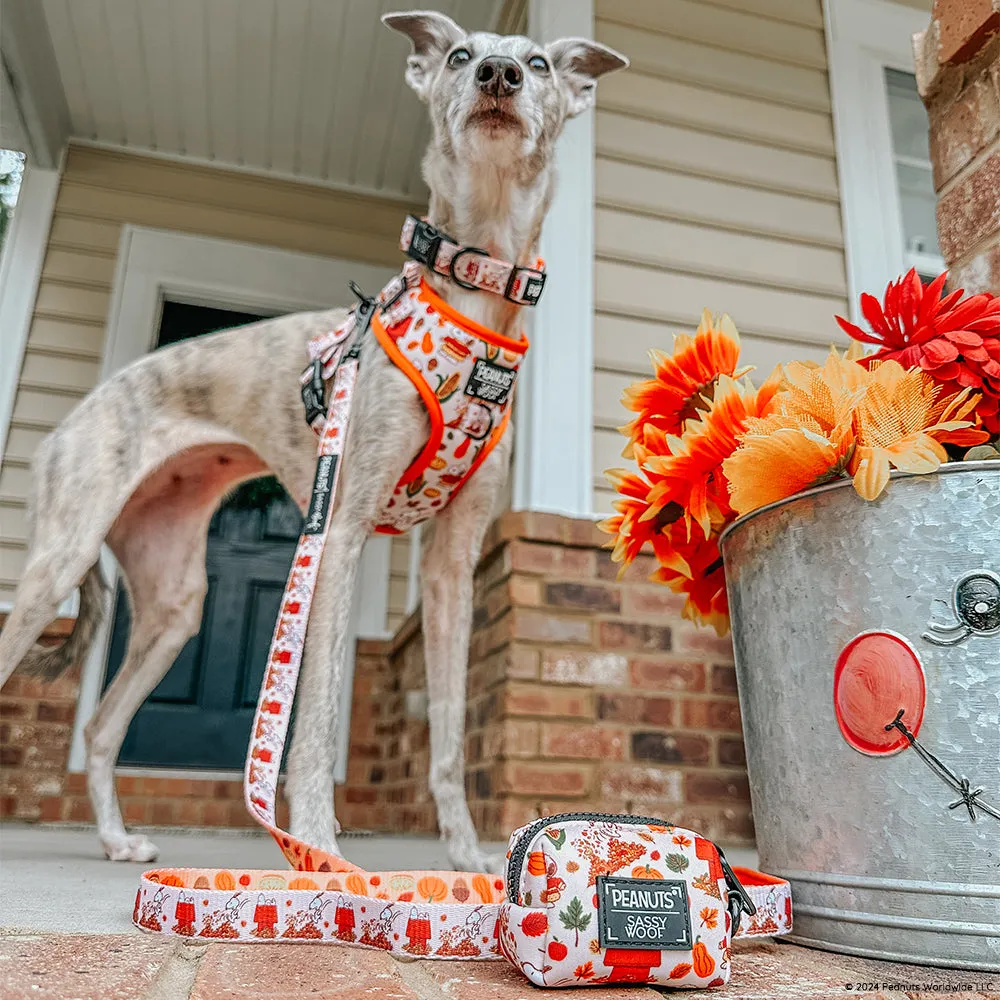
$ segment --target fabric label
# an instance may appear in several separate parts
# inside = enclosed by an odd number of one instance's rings
[[[465,394],[492,403],[503,405],[507,400],[516,378],[516,371],[492,363],[483,359],[477,359],[465,389]]]
[[[598,908],[599,943],[602,948],[618,948],[672,950],[687,950],[692,948],[692,939],[687,885],[686,881],[635,879],[599,876],[596,881]]]
[[[332,487],[338,456],[333,454],[319,456],[317,464],[313,488],[308,508],[306,520],[303,530],[304,535],[323,534],[329,512],[332,491]]]

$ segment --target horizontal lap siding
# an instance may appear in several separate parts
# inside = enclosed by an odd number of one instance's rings
[[[398,229],[405,207],[394,202],[248,175],[81,147],[71,147],[62,178],[0,476],[0,602],[10,601],[24,564],[26,540],[25,507],[31,458],[40,441],[96,383],[99,373],[122,225],[134,224],[389,265],[399,263]],[[396,620],[406,611],[403,605],[389,609]],[[346,290],[331,289],[331,296],[348,294]]]
[[[620,456],[623,440],[615,429],[629,419],[619,400],[626,385],[649,374],[648,349],[670,349],[674,332],[693,332],[703,308],[730,313],[741,332],[744,360],[764,371],[793,357],[821,359],[831,344],[842,340],[832,316],[847,309],[843,237],[820,0],[596,0],[596,37],[630,56],[631,68],[601,83],[596,118],[596,204],[594,432],[595,510],[607,512],[614,497],[601,472],[627,463]]]

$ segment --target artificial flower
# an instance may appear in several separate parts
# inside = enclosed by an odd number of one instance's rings
[[[712,626],[720,637],[729,632],[729,611],[723,563],[718,546],[718,529],[706,537],[699,537],[697,526],[689,539],[686,531],[674,531],[671,536],[660,535],[653,540],[653,550],[659,565],[649,579],[654,582],[664,583],[675,593],[685,594],[687,599],[681,613],[682,617],[697,624]],[[679,520],[675,527],[682,527]]]
[[[760,388],[756,389],[747,381],[740,382],[720,374],[710,406],[697,420],[689,420],[682,437],[669,437],[670,454],[648,457],[642,468],[657,479],[648,496],[648,507],[639,520],[654,520],[670,503],[682,507],[689,530],[692,520],[699,525],[705,538],[711,534],[713,521],[727,521],[733,512],[730,502],[728,484],[721,465],[736,449],[750,419],[768,415],[781,378],[780,368],[776,370]]]
[[[625,390],[622,400],[624,407],[640,415],[620,430],[630,439],[622,455],[632,459],[634,444],[644,441],[644,435],[652,428],[673,436],[682,433],[686,421],[706,408],[717,379],[722,375],[739,378],[752,368],[737,369],[740,350],[739,333],[729,317],[724,314],[717,322],[706,308],[694,337],[683,334],[675,334],[672,355],[653,349],[650,353],[654,371],[654,379],[636,383]]]
[[[977,405],[979,399],[967,388],[954,395],[945,394],[942,387],[928,373],[916,368],[905,370],[897,361],[887,361],[874,363],[870,370],[870,382],[854,413],[856,447],[849,466],[857,492],[867,500],[874,500],[880,495],[889,480],[890,466],[909,473],[923,474],[935,471],[948,457],[942,442],[966,445],[981,443],[987,438],[986,432],[975,429],[973,420],[965,419]]]
[[[968,388],[981,393],[975,404],[976,416],[991,435],[1000,435],[1000,299],[986,292],[963,299],[964,290],[958,289],[942,297],[947,274],[943,272],[926,288],[913,268],[905,276],[888,285],[881,305],[873,295],[862,294],[861,310],[871,329],[870,333],[838,316],[837,323],[855,340],[879,346],[880,350],[861,361],[868,366],[879,361],[895,360],[905,368],[918,368],[931,374],[950,396]]]

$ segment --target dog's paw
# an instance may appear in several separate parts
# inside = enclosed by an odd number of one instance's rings
[[[449,855],[453,868],[459,871],[484,872],[496,875],[502,875],[506,867],[506,859],[504,854],[499,853],[493,854],[486,852],[477,844],[462,848],[453,848],[449,850]]]
[[[151,862],[158,858],[159,850],[156,845],[143,835],[138,834],[101,841],[107,858],[112,861]]]

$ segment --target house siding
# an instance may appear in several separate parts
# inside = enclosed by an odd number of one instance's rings
[[[0,474],[0,605],[11,601],[24,564],[26,549],[25,499],[29,486],[31,458],[38,444],[98,381],[122,226],[132,224],[252,243],[391,266],[399,264],[398,231],[402,214],[418,206],[248,174],[75,145],[69,150],[62,176]],[[391,591],[400,606],[390,605],[390,628],[405,614],[405,589],[394,579]],[[394,540],[393,566],[406,566],[406,539]],[[341,296],[346,290],[331,289],[331,296]]]
[[[832,317],[847,308],[846,272],[821,0],[596,0],[596,39],[630,55],[630,71],[610,76],[599,86],[596,119],[596,204],[594,430],[595,510],[607,512],[614,497],[601,471],[621,464],[622,439],[615,429],[628,420],[619,400],[625,385],[649,374],[648,348],[671,349],[673,332],[692,332],[704,307],[731,315],[742,333],[744,359],[764,370],[793,357],[818,359],[841,337]]]

